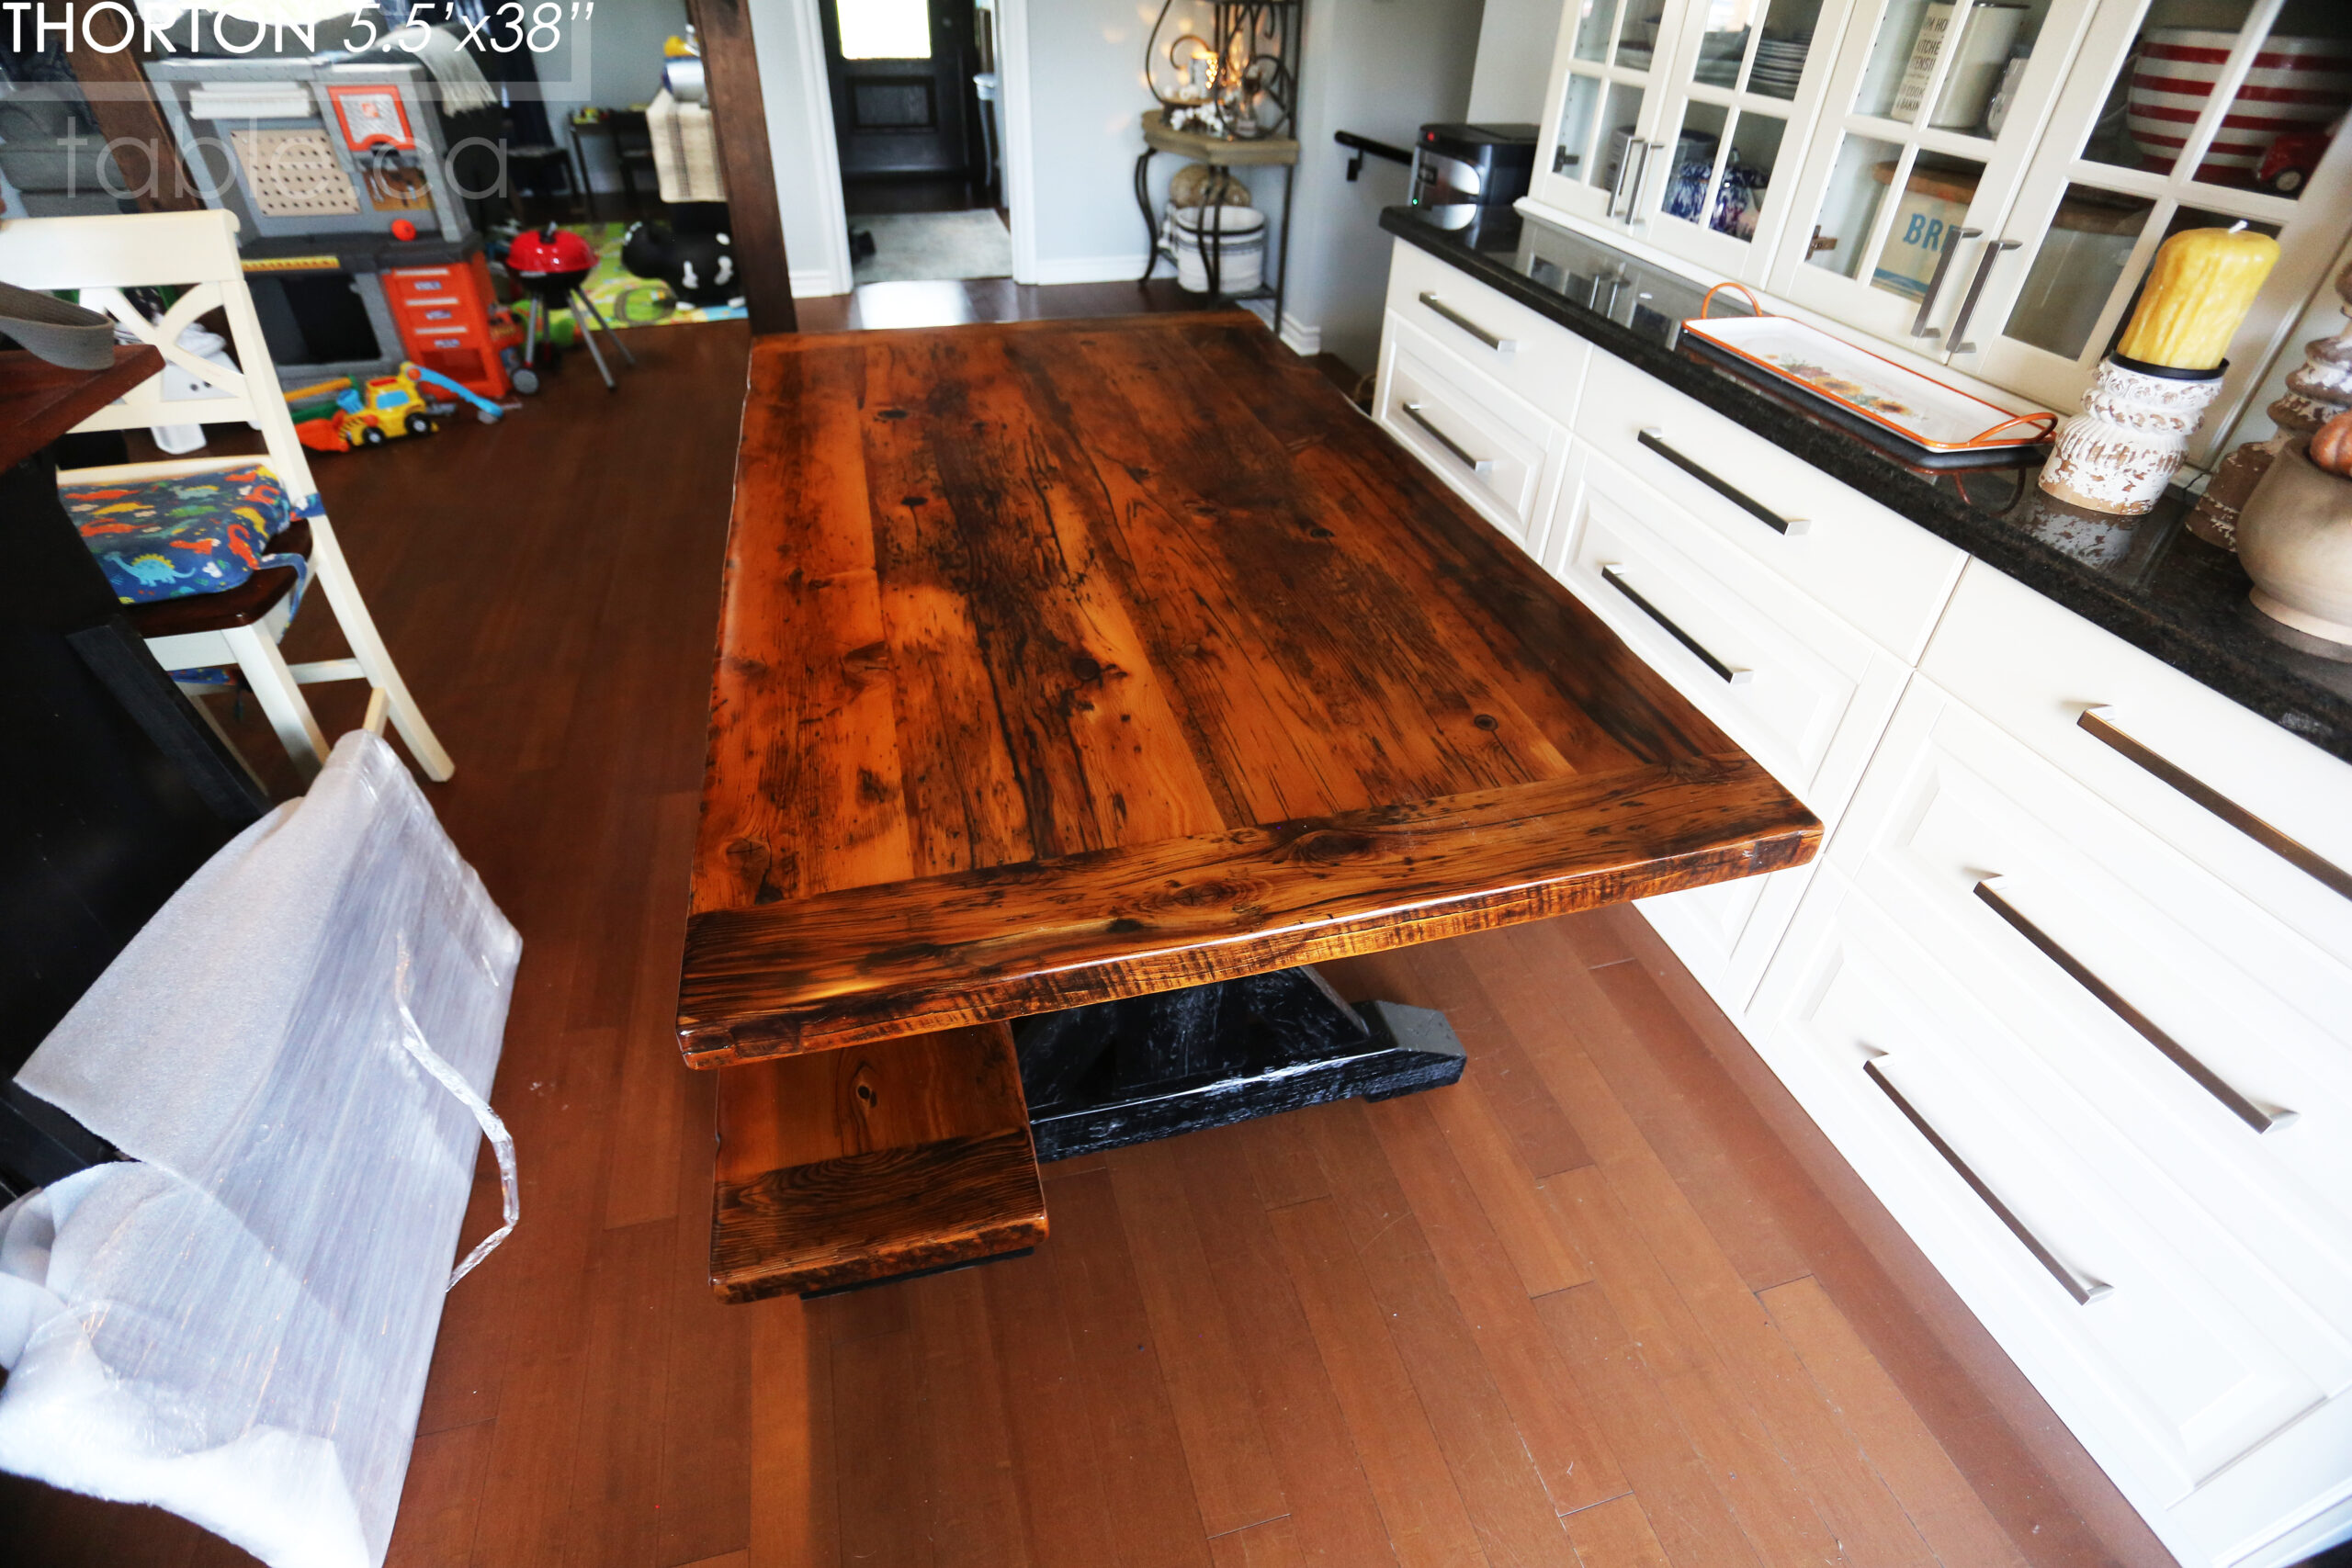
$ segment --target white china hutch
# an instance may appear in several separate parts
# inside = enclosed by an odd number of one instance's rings
[[[2352,2],[2333,0],[1570,0],[1557,51],[1532,202],[1605,239],[1654,252],[1708,281],[1738,280],[1820,323],[1855,329],[1910,363],[2066,413],[2122,326],[2154,249],[2176,230],[2244,223],[2279,238],[2285,255],[2233,347],[2230,372],[2191,461],[2210,466],[2352,229],[2352,137],[2330,137],[2352,68]]]
[[[2280,1568],[2352,1533],[2352,768],[1426,250],[1395,245],[1374,413],[1404,446],[1554,575],[1823,818],[1827,844],[1814,865],[1643,901],[1639,908],[2175,1554],[2197,1567]],[[2279,236],[2285,254],[2238,339],[2197,461],[2267,428],[2261,389],[2312,330],[2352,228],[2351,0],[1567,0],[1528,210],[1705,284],[1738,280],[1779,310],[1997,400],[2067,411],[2123,321],[2157,243],[2176,229],[2243,221]],[[1521,269],[1560,242],[1530,225]]]

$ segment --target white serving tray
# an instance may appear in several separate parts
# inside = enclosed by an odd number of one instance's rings
[[[2014,455],[2051,440],[2060,417],[2048,412],[2014,415],[1994,404],[1790,318],[1761,314],[1747,318],[1684,320],[1683,333],[1826,403],[1840,414],[1863,421],[1930,455]]]

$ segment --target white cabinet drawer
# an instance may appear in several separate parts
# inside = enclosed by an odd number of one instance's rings
[[[1908,674],[1901,662],[1749,558],[1722,549],[1706,528],[1601,457],[1584,450],[1575,459],[1581,477],[1563,489],[1573,495],[1573,527],[1554,572],[1628,643],[1827,824],[1843,810]]]
[[[1718,534],[1841,615],[1907,663],[1916,661],[1965,560],[1964,553],[1626,362],[1597,350],[1591,356],[1575,427],[1577,434],[1712,526]]]
[[[1391,315],[1384,333],[1375,419],[1466,501],[1532,554],[1539,555],[1544,542],[1536,528],[1549,514],[1551,491],[1566,454],[1566,431],[1529,403],[1451,360],[1424,336]]]
[[[1908,933],[1905,920],[1856,892],[1833,865],[1819,871],[1754,1006],[1761,1053],[1841,1152],[2143,1511],[2164,1509],[2325,1399],[2304,1344],[2281,1344],[2274,1312],[2228,1282],[2235,1249],[2203,1215],[2153,1220],[2140,1196],[2165,1175],[1979,1003],[1973,974],[1948,970]]]
[[[2042,1072],[2059,1078],[2163,1172],[2130,1195],[2154,1224],[2204,1224],[2232,1238],[2226,1291],[2252,1292],[2276,1337],[2308,1345],[2307,1363],[2332,1392],[2352,1383],[2352,974],[1926,680],[1914,681],[1831,854],[1843,873],[1908,932],[1971,981],[1974,997]]]
[[[1588,341],[1440,259],[1401,240],[1395,242],[1386,305],[1394,318],[1408,322],[1473,367],[1521,395],[1563,423],[1573,420],[1591,349]]]
[[[1741,1020],[1814,873],[1814,863],[1802,866],[1636,900],[1635,907],[1729,1017]]]
[[[2352,768],[1982,563],[1972,561],[1928,648],[1923,669],[1944,687],[2347,967],[2352,967]],[[2231,818],[2255,818],[2325,868],[2312,873]],[[2338,1007],[2352,1011],[2352,997],[2338,997]]]

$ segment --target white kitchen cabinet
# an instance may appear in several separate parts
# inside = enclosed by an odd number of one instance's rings
[[[1829,857],[1856,887],[1950,968],[1969,976],[1978,1004],[2165,1174],[2132,1195],[2155,1218],[2184,1224],[2193,1213],[2230,1235],[2233,1253],[2222,1286],[2298,1355],[2330,1392],[2352,1385],[2352,970],[1924,678],[1913,682]]]
[[[1393,316],[1448,350],[1470,373],[1518,395],[1565,425],[1575,418],[1592,349],[1589,342],[1427,253],[1402,244],[1395,250],[1385,307]]]
[[[1631,475],[1592,445],[1580,444],[1561,496],[1570,515],[1552,528],[1552,571],[1680,692],[1828,825],[1842,813],[1904,687],[1908,667],[1759,560],[1721,546],[1718,530]],[[1802,868],[1644,899],[1640,907],[1704,986],[1734,1015],[1743,1010],[1811,874]]]
[[[1397,438],[1525,547],[1825,821],[1827,847],[1813,865],[1640,901],[1641,909],[2175,1552],[2199,1568],[2282,1568],[2352,1529],[2352,768],[2289,732],[1962,552],[1722,415],[1442,262],[1399,243],[1377,408]],[[1516,443],[1519,468],[1467,472],[1464,461]],[[1458,453],[1396,412],[1408,399],[1448,434]]]
[[[2056,408],[2069,408],[2121,329],[2157,246],[2176,231],[2245,223],[2280,240],[2282,257],[2230,350],[2228,373],[2190,460],[2211,461],[2328,265],[2352,217],[2352,136],[2327,137],[2330,125],[2352,101],[2352,5],[2245,0],[2108,0],[2097,12],[2077,60],[2007,216],[1972,260],[1989,278],[1962,349],[1958,333],[1946,340],[1953,366]]]
[[[1961,318],[1981,286],[1973,276],[1996,253],[1976,242],[1997,232],[2090,17],[2092,0],[2035,0],[2024,6],[1954,0],[1863,0],[1838,40],[1822,127],[1788,202],[1803,217],[1782,235],[1770,286],[1792,301],[1938,360],[1947,357],[1971,322]]]
[[[1374,418],[1492,523],[1533,554],[1544,543],[1532,531],[1548,516],[1550,497],[1567,448],[1566,432],[1538,408],[1458,361],[1435,341],[1391,313],[1385,324]]]
[[[1877,640],[1906,664],[1917,660],[1966,559],[1962,551],[1724,416],[1611,355],[1595,351],[1573,426],[1577,436],[1747,555]]]
[[[2340,132],[2352,96],[2352,6],[2338,0],[1576,0],[1562,24],[1532,202],[1604,238],[1638,244],[1708,283],[1732,279],[1762,288],[1794,310],[1858,329],[1922,361],[2068,411],[2121,328],[2158,245],[2179,229],[2245,223],[2279,237],[2286,254],[2232,347],[2229,374],[2190,459],[2207,465],[2217,454],[2352,224],[2352,137]]]
[[[1915,678],[1751,1006],[1746,1028],[1791,1088],[2168,1543],[2189,1563],[2283,1563],[2313,1520],[2352,1521],[2352,966],[1930,680]],[[2036,1267],[2080,1310],[2021,1310],[2019,1280]],[[2131,1289],[2169,1328],[2100,1319]],[[1883,1051],[1866,1084],[1834,1067]],[[2025,660],[2048,655],[2030,619],[2018,628]],[[2153,1360],[2132,1348],[2143,1331],[2172,1335]]]
[[[2167,1169],[2107,1120],[2104,1088],[2087,1096],[1984,1000],[1973,956],[1938,950],[1935,936],[1858,891],[1834,864],[1821,868],[1755,1001],[1748,1031],[1767,1062],[2164,1539],[2188,1562],[2236,1562],[2293,1515],[2311,1512],[2313,1458],[2273,1466],[2271,1450],[2329,1436],[2335,1351],[2323,1327],[2255,1288],[2268,1275],[2209,1213],[2179,1199]],[[2214,1487],[2236,1491],[2236,1514],[2199,1508]]]
[[[1582,0],[1571,6],[1558,43],[1543,147],[1549,161],[1532,187],[1540,199],[1589,220],[1617,226],[1724,276],[1762,283],[1788,212],[1775,177],[1792,172],[1802,160],[1828,75],[1826,48],[1815,50],[1815,38],[1832,36],[1856,0]]]
[[[2352,97],[2352,6],[2301,0],[2038,0],[2029,5],[1928,6],[1921,0],[1882,0],[1854,17],[1829,91],[1830,112],[1792,201],[1812,221],[1783,237],[1770,286],[1787,299],[2051,407],[2069,410],[2120,331],[2158,245],[2179,229],[2247,223],[2281,239],[2284,256],[2232,348],[2230,371],[2191,461],[2210,460],[2324,272],[2352,215],[2352,138],[2327,134]],[[1946,41],[1920,93],[1904,92],[1898,55],[1942,18]],[[1988,101],[1974,57],[2015,26],[2007,86]]]
[[[1620,228],[1630,222],[1629,188],[1645,182],[1652,131],[1659,117],[1658,97],[1688,12],[1699,0],[1572,0],[1564,9],[1531,191],[1548,206],[1580,218]]]

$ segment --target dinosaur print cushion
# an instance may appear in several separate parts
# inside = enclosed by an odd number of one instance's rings
[[[60,497],[122,603],[135,604],[222,591],[239,586],[262,568],[293,564],[301,573],[307,567],[298,557],[270,555],[270,540],[290,524],[295,511],[282,485],[267,468],[257,464],[238,469],[159,479],[61,487]]]

